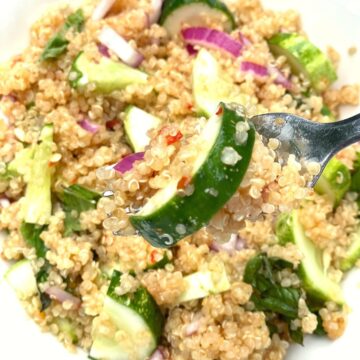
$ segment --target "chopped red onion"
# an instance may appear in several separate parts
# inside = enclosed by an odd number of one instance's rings
[[[275,75],[274,83],[281,85],[285,88],[291,91],[292,85],[291,81],[287,78],[285,76],[279,69],[272,65],[266,67],[253,62],[247,61],[243,61],[241,64],[241,70],[245,72],[251,72],[258,76],[264,77],[267,76]]]
[[[151,0],[151,11],[148,15],[149,25],[150,26],[155,23],[157,23],[160,17],[161,13],[162,6],[163,4],[163,0]]]
[[[15,102],[17,101],[17,97],[14,95],[10,94],[8,95],[4,95],[3,98],[4,99],[10,100],[11,102]]]
[[[90,133],[94,134],[99,131],[100,126],[96,124],[92,123],[87,119],[86,118],[78,122],[79,126]]]
[[[105,17],[105,16],[109,11],[114,4],[116,0],[100,0],[99,4],[97,6],[94,11],[92,15],[92,20],[95,21],[101,20],[101,19]]]
[[[106,46],[116,54],[122,61],[130,66],[134,67],[138,67],[144,59],[143,55],[141,54],[128,43],[123,37],[119,35],[116,31],[109,27],[104,27],[101,31],[98,38],[101,43]]]
[[[274,82],[279,85],[281,85],[288,90],[291,90],[292,88],[292,84],[290,80],[276,67],[274,66],[269,66],[268,68],[270,76],[271,75],[275,74],[276,76]]]
[[[186,49],[188,53],[188,54],[192,56],[197,54],[198,52],[199,51],[195,49],[193,45],[189,44],[186,45]]]
[[[45,293],[49,295],[51,299],[55,300],[61,303],[63,303],[66,301],[71,302],[74,308],[79,308],[81,304],[81,300],[78,298],[69,293],[70,292],[65,291],[59,287],[55,286],[51,286],[45,290]]]
[[[98,49],[101,55],[103,55],[105,57],[110,58],[110,55],[108,47],[102,44],[98,44]]]
[[[248,46],[251,45],[251,41],[245,36],[240,32],[239,33],[239,37],[240,41],[244,46]]]
[[[124,158],[112,168],[121,173],[124,173],[131,170],[132,169],[135,162],[138,161],[143,160],[144,158],[144,152],[138,152],[140,153],[135,153],[127,156]]]
[[[245,72],[250,72],[254,73],[254,74],[262,77],[270,75],[269,74],[267,67],[248,61],[243,61],[241,64],[241,70]]]
[[[165,358],[164,354],[163,353],[159,347],[158,349],[156,349],[149,359],[150,360],[164,360]]]
[[[193,45],[199,45],[211,48],[220,49],[225,51],[235,57],[239,57],[242,51],[243,44],[235,40],[226,33],[218,30],[212,29],[205,27],[191,27],[182,30],[182,35],[186,43]]]
[[[245,240],[240,237],[236,234],[232,234],[228,242],[221,244],[214,241],[210,246],[211,249],[216,252],[223,251],[227,252],[231,254],[236,251],[239,251],[245,248],[246,244],[245,245]]]

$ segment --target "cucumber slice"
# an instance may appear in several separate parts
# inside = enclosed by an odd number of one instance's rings
[[[165,0],[163,5],[162,12],[159,23],[166,28],[170,35],[174,36],[178,34],[183,24],[194,26],[207,25],[204,21],[204,17],[214,19],[215,23],[222,19],[225,26],[225,30],[230,31],[236,28],[236,23],[232,14],[224,3],[218,0]]]
[[[98,63],[95,62],[88,59],[85,53],[81,52],[74,61],[69,76],[70,85],[74,88],[82,88],[91,83],[95,85],[97,92],[110,93],[116,90],[119,90],[124,88],[131,84],[143,84],[147,82],[148,76],[146,73],[132,68],[120,62],[116,62],[105,57],[102,57]]]
[[[16,154],[14,159],[9,163],[7,168],[10,172],[24,176],[29,175],[31,166],[31,162],[33,158],[35,149],[34,145],[29,147],[25,148]]]
[[[280,33],[270,38],[268,42],[271,50],[276,57],[282,55],[286,57],[294,73],[300,74],[301,73],[308,78],[315,90],[319,92],[323,91],[337,79],[337,74],[332,64],[329,60],[319,49],[303,36],[295,33]]]
[[[186,289],[179,298],[178,302],[184,302],[192,300],[199,299],[206,297],[212,294],[215,294],[227,291],[232,287],[227,276],[225,268],[222,263],[222,267],[216,271],[200,271],[189,275],[183,278],[186,284]]]
[[[193,90],[196,108],[200,115],[204,115],[208,117],[215,112],[218,107],[219,102],[234,102],[246,106],[250,105],[253,100],[247,95],[237,93],[235,85],[230,80],[226,79],[226,75],[222,72],[216,59],[212,56],[210,52],[201,48],[195,60],[192,74]]]
[[[351,186],[351,175],[349,169],[342,162],[335,158],[332,158],[327,165],[324,170],[321,176],[316,184],[314,188],[317,193],[321,195],[325,194],[329,197],[335,207],[339,204],[342,199]]]
[[[347,271],[353,268],[358,260],[360,259],[360,227],[356,232],[352,234],[351,238],[352,242],[348,250],[347,251],[345,256],[340,263],[340,269],[343,271]]]
[[[79,340],[77,335],[76,332],[76,328],[74,323],[70,320],[66,318],[57,318],[55,321],[55,322],[59,328],[60,332],[64,333],[72,342],[73,344],[77,344]]]
[[[166,187],[157,192],[147,203],[139,213],[130,217],[131,223],[140,233],[146,239],[155,247],[171,247],[178,241],[205,226],[213,216],[218,212],[237,190],[247,170],[251,158],[255,136],[255,132],[253,128],[248,127],[240,108],[236,105],[232,106],[221,103],[217,112],[206,124],[200,136],[200,144],[202,144],[198,157],[193,167],[191,184],[194,189],[193,193],[185,197],[178,193],[177,187],[180,179],[175,179]],[[236,129],[243,128],[239,135],[245,136],[245,140],[238,144],[239,133]]]
[[[52,155],[53,141],[53,126],[49,124],[44,126],[41,132],[39,140],[40,142],[35,149],[33,160],[31,164],[30,174],[26,190],[24,201],[22,204],[21,211],[25,222],[33,224],[43,225],[48,223],[50,218],[52,209],[51,196],[51,186],[52,170],[49,164]]]
[[[25,300],[29,298],[38,293],[37,285],[35,276],[30,260],[21,260],[10,267],[5,274],[4,277],[8,284],[13,288],[17,295],[21,300]]]
[[[162,313],[152,297],[145,288],[140,287],[136,292],[130,295],[117,295],[115,291],[120,282],[121,276],[120,272],[114,271],[109,290],[104,302],[104,306],[100,316],[105,318],[111,322],[117,333],[122,332],[124,337],[115,339],[114,334],[106,336],[95,327],[92,334],[94,341],[91,349],[90,356],[97,359],[110,360],[145,360],[150,356],[157,346],[162,332],[164,321]]]
[[[344,298],[340,286],[328,278],[326,274],[322,253],[306,235],[299,221],[298,214],[296,209],[289,214],[281,214],[276,226],[276,234],[280,243],[283,244],[290,242],[295,244],[303,254],[303,258],[298,269],[299,276],[302,280],[302,284],[308,295],[317,300],[324,301],[333,301],[339,304],[344,304]]]
[[[150,139],[148,135],[148,131],[152,129],[156,128],[161,124],[161,120],[157,118],[135,106],[129,106],[125,111],[124,125],[124,129],[129,142],[131,146],[135,152],[143,152],[150,142]]]

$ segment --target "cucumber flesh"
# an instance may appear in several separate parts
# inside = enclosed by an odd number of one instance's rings
[[[195,60],[192,74],[193,92],[196,108],[200,115],[204,115],[208,117],[214,113],[218,106],[219,102],[234,102],[246,106],[253,105],[255,100],[244,94],[239,94],[235,86],[230,79],[227,79],[225,74],[222,72],[218,63],[214,56],[208,51],[201,48]]]
[[[351,238],[352,242],[343,259],[341,260],[340,265],[340,269],[343,271],[347,271],[353,268],[358,260],[360,259],[360,229],[359,229],[354,233],[352,234]]]
[[[329,278],[326,273],[323,261],[323,254],[306,235],[305,232],[300,223],[297,210],[293,210],[290,214],[281,214],[276,226],[276,234],[281,245],[283,245],[289,242],[294,243],[298,247],[302,254],[303,258],[299,266],[298,271],[299,276],[302,281],[303,286],[309,296],[317,300],[324,301],[333,301],[339,304],[344,304],[344,298],[340,286]]]
[[[38,293],[36,279],[30,260],[21,260],[10,267],[5,274],[4,277],[8,284],[13,288],[17,295],[21,300],[25,300],[29,298]]]
[[[192,26],[197,26],[206,25],[205,18],[211,19],[216,23],[223,23],[226,31],[230,31],[236,28],[236,23],[232,14],[224,3],[218,0],[165,0],[163,7],[161,16],[159,21],[161,25],[165,27],[171,36],[176,36],[180,31],[184,23],[185,25]]]
[[[56,323],[59,328],[60,332],[64,333],[72,342],[74,344],[78,343],[79,340],[77,335],[76,333],[76,329],[75,324],[68,319],[66,318],[59,318],[55,320]]]
[[[91,83],[95,85],[95,90],[104,93],[110,93],[116,90],[120,90],[132,84],[143,84],[147,82],[148,76],[147,74],[139,70],[131,68],[123,63],[114,61],[103,56],[98,63],[96,63],[88,58],[84,52],[81,52],[74,61],[69,76],[70,85],[74,88],[82,88]]]
[[[183,278],[186,284],[186,289],[179,298],[178,302],[184,302],[192,300],[199,299],[206,297],[212,294],[215,294],[227,291],[232,287],[227,276],[226,271],[224,265],[217,271],[200,271],[189,275]]]
[[[28,223],[41,225],[48,224],[51,214],[52,209],[51,194],[51,186],[52,170],[49,164],[51,159],[53,146],[53,126],[50,124],[44,126],[40,135],[40,144],[36,145],[29,175],[24,201],[21,206],[21,211],[25,222]]]
[[[148,133],[151,129],[157,128],[161,124],[161,120],[154,116],[146,112],[135,106],[130,106],[125,110],[124,127],[125,133],[129,142],[131,146],[135,152],[143,152],[149,144],[151,139],[149,138]]]
[[[25,148],[16,154],[14,159],[9,163],[7,169],[11,172],[17,174],[26,176],[30,174],[31,163],[34,155],[35,147],[36,146],[32,146]]]
[[[246,121],[238,105],[228,105],[221,103],[216,114],[210,118],[199,136],[199,154],[193,166],[191,184],[194,190],[190,196],[182,196],[178,191],[177,187],[181,177],[175,179],[167,186],[156,193],[145,205],[139,213],[130,217],[131,224],[155,247],[170,247],[183,238],[193,233],[207,224],[210,220],[225,204],[237,190],[247,170],[251,158],[255,136],[255,131]],[[237,141],[237,129],[243,127],[242,135],[246,135],[246,140],[240,144]],[[224,156],[230,154],[233,162],[228,164]]]
[[[282,55],[286,57],[292,69],[295,74],[303,74],[310,82],[315,91],[322,92],[337,79],[337,74],[331,62],[319,49],[303,36],[295,33],[279,33],[268,40],[270,49],[275,56],[280,56]]]
[[[107,295],[105,299],[103,309],[100,316],[111,322],[117,333],[122,331],[123,337],[115,339],[114,334],[107,336],[99,331],[96,325],[93,329],[92,336],[94,341],[90,352],[90,356],[97,359],[108,360],[145,360],[151,355],[157,346],[161,335],[164,321],[160,310],[151,296],[146,289],[141,287],[132,294],[128,295],[117,295],[115,289],[119,285],[121,277],[121,273],[114,271]]]
[[[332,202],[335,208],[338,205],[351,186],[351,175],[349,169],[342,162],[335,158],[332,158],[327,165],[324,170],[321,176],[315,185],[314,189],[318,194],[323,195],[323,194],[327,195]]]

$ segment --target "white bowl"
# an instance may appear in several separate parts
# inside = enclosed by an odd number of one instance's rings
[[[360,50],[360,3],[354,0],[263,0],[264,5],[269,8],[278,9],[294,8],[301,13],[304,27],[313,42],[324,49],[329,45],[334,46],[342,56],[339,72],[339,79],[335,86],[346,83],[360,82],[360,53],[350,57],[347,52],[348,48],[355,46]],[[86,359],[87,355],[82,353],[74,354],[68,353],[54,337],[48,334],[42,334],[37,326],[26,315],[13,292],[4,282],[0,281],[0,358],[9,360],[28,359],[47,360]],[[329,360],[360,360],[358,339],[360,332],[360,271],[353,271],[344,281],[343,286],[348,303],[353,311],[349,318],[349,324],[343,337],[334,342],[321,338],[310,336],[305,339],[305,347],[292,345],[286,360],[317,360],[321,358]],[[10,55],[18,53],[26,46],[28,28],[44,9],[44,5],[53,4],[62,0],[16,0],[6,1],[2,0],[0,4],[0,60],[4,60]],[[346,107],[342,111],[343,117],[355,114],[360,108]],[[6,264],[0,262],[0,280],[5,270]]]

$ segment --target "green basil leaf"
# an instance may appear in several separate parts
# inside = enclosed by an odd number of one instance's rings
[[[43,241],[40,237],[41,233],[48,227],[45,225],[41,226],[39,225],[27,223],[22,223],[21,228],[20,226],[20,231],[26,243],[31,246],[35,248],[36,254],[38,258],[45,258],[47,250],[47,249]]]

